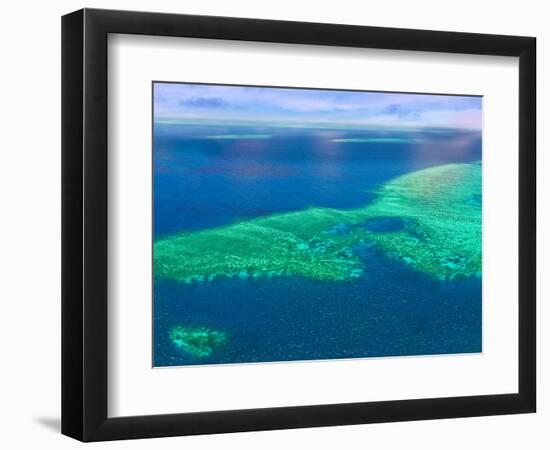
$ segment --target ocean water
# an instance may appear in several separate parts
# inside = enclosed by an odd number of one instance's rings
[[[211,281],[186,283],[155,276],[154,289],[154,366],[162,366],[419,355],[480,352],[482,336],[481,317],[481,277],[440,280],[386,254],[376,246],[366,245],[355,251],[368,268],[360,277],[345,281],[319,280],[294,276],[217,278]],[[359,208],[373,201],[379,188],[398,176],[450,163],[468,163],[482,160],[480,132],[430,129],[408,131],[388,130],[374,131],[356,130],[167,124],[156,123],[154,127],[154,239],[158,241],[182,232],[192,233],[263,217],[315,207],[343,209]],[[222,332],[223,342],[210,342],[209,351],[199,354],[191,352],[174,338],[173,330],[179,328]],[[396,231],[405,225],[398,218],[368,220],[363,226],[373,232]],[[336,226],[331,233],[347,233],[345,227]]]

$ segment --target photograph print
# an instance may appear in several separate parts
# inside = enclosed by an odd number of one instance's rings
[[[482,96],[202,84],[178,82],[152,82],[153,173],[153,367],[302,361],[479,353],[482,349]]]

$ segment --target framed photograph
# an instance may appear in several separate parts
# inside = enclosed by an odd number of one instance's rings
[[[62,433],[83,441],[94,441],[535,412],[536,400],[536,257],[536,176],[535,38],[311,23],[84,9],[62,17],[62,243]]]

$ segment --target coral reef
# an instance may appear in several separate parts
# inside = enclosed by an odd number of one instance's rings
[[[211,281],[219,277],[252,278],[291,275],[307,277],[315,279],[341,281],[354,279],[362,275],[368,262],[359,257],[356,247],[371,241],[390,257],[401,261],[418,270],[442,280],[479,275],[481,271],[481,163],[466,164],[450,164],[409,173],[388,182],[380,188],[373,202],[361,208],[346,210],[318,208],[257,218],[226,226],[193,232],[176,234],[156,241],[154,245],[154,268],[156,277],[164,277],[187,283]]]
[[[390,256],[401,259],[416,269],[441,279],[451,279],[457,277],[481,275],[482,237],[481,184],[481,163],[471,164],[451,164],[415,172],[401,177],[383,186],[374,202],[367,208],[370,214],[375,216],[398,217],[405,220],[404,229],[386,233],[373,233],[369,236]]]
[[[216,348],[222,345],[226,340],[226,334],[222,332],[210,329],[206,327],[192,327],[176,326],[170,330],[169,336],[174,345],[195,357],[201,358],[209,356]]]

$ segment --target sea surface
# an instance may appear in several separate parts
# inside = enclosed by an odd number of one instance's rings
[[[211,281],[187,283],[156,277],[154,284],[154,366],[239,363],[464,353],[481,352],[482,327],[481,277],[474,277],[442,281],[387,256],[373,245],[361,249],[360,257],[368,261],[368,270],[359,278],[347,281],[323,281],[291,276],[252,279],[222,278]],[[398,176],[423,169],[451,163],[481,161],[481,135],[478,131],[426,129],[412,131],[228,126],[155,123],[154,128],[154,239],[159,240],[181,232],[192,232],[233,224],[253,218],[317,207],[344,209],[362,207],[373,200],[379,187]],[[175,327],[203,328],[220,331],[227,338],[207,355],[194,355],[175,345],[170,333]],[[375,228],[394,227],[395,223],[372,223]]]

